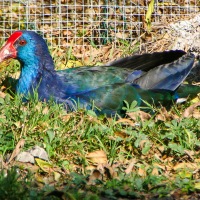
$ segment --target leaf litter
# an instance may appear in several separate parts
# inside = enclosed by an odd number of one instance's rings
[[[126,118],[117,119],[115,122],[111,119],[107,119],[111,124],[114,123],[115,129],[113,135],[108,136],[110,142],[116,142],[119,146],[116,150],[117,154],[116,159],[112,160],[108,152],[109,144],[106,151],[101,147],[96,146],[95,151],[92,146],[89,152],[81,152],[77,150],[67,153],[71,146],[66,147],[66,155],[59,155],[59,158],[49,159],[46,151],[42,148],[46,153],[45,159],[40,157],[40,153],[34,157],[35,164],[32,159],[25,160],[25,158],[14,162],[14,158],[19,156],[25,142],[23,139],[19,141],[5,165],[11,166],[16,164],[32,170],[35,175],[36,181],[41,188],[46,184],[53,185],[59,188],[45,194],[48,196],[56,196],[62,199],[66,199],[66,195],[70,200],[75,198],[70,192],[62,192],[63,186],[57,186],[64,177],[68,177],[78,182],[72,183],[81,191],[80,187],[93,186],[98,186],[102,182],[111,181],[116,179],[121,180],[121,174],[128,176],[130,180],[134,174],[137,178],[134,187],[130,184],[124,188],[123,193],[134,188],[135,192],[139,187],[139,183],[149,177],[165,177],[164,181],[159,182],[152,184],[153,180],[146,186],[148,191],[152,191],[159,187],[161,189],[166,187],[165,183],[168,184],[167,179],[172,182],[179,177],[186,179],[193,180],[192,184],[197,191],[192,197],[198,198],[199,182],[199,169],[200,163],[199,158],[199,146],[191,150],[183,150],[184,154],[179,154],[177,150],[173,151],[168,146],[170,138],[166,136],[166,139],[156,138],[157,134],[161,135],[165,130],[153,130],[152,122],[160,126],[164,123],[170,123],[173,121],[180,123],[185,119],[199,119],[200,114],[199,101],[182,110],[177,113],[174,109],[168,110],[162,106],[153,116],[141,110],[134,112],[128,112]],[[116,48],[111,43],[100,49],[92,47],[73,47],[67,58],[64,49],[57,49],[51,52],[55,58],[61,57],[55,60],[57,68],[62,69],[86,65],[92,65],[98,62],[101,64],[108,62],[123,56],[124,52],[121,48]],[[144,32],[138,40],[134,41],[132,47],[138,52],[148,52],[168,50],[178,35],[168,24],[170,19],[163,17],[161,24],[153,24],[151,28],[151,33]],[[78,131],[77,146],[81,144],[83,135],[77,130],[85,128],[84,122],[91,126],[96,124],[104,126],[107,123],[95,117],[90,116],[86,116],[82,113],[78,113],[76,119],[72,113],[60,116],[61,121],[69,125],[73,121],[75,122],[71,128],[65,133],[65,137],[74,137]],[[180,189],[174,189],[166,194],[176,199],[190,199],[189,193],[192,192],[192,187],[185,192]],[[36,108],[44,115],[48,115],[50,109],[46,106],[41,110],[42,105],[38,104]],[[70,177],[70,171],[88,175],[87,179],[76,177]],[[69,162],[68,168],[55,162],[61,158]],[[48,128],[49,124],[44,122],[37,129],[42,130]],[[149,199],[154,195],[150,194],[144,194],[140,191],[141,196],[145,199]],[[73,39],[73,32],[65,30],[64,34]],[[16,128],[20,129],[22,121],[15,122]],[[4,91],[0,93],[0,97],[4,99],[6,95]],[[175,145],[181,141],[176,137],[173,142]],[[84,165],[77,162],[78,158],[84,160]],[[136,48],[133,46],[139,41],[141,45]],[[117,33],[118,38],[125,37],[121,33]],[[163,26],[163,32],[159,32],[160,26]],[[85,186],[80,182],[85,180]],[[145,5],[147,3],[142,1],[140,3]],[[120,156],[121,151],[126,153]],[[45,9],[47,16],[49,11]],[[74,43],[69,43],[69,47]],[[80,44],[84,41],[79,40]],[[102,193],[105,191],[99,189]],[[76,153],[76,160],[74,158]],[[138,135],[133,135],[139,133]]]

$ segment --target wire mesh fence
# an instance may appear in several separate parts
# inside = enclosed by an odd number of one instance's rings
[[[111,43],[115,45],[122,43],[130,44],[136,38],[141,36],[147,29],[147,25],[145,19],[148,9],[149,3],[154,1],[146,0],[40,0],[0,0],[0,39],[5,39],[15,30],[23,29],[34,30],[41,33],[53,47],[69,47],[72,43],[77,46],[85,46],[90,45],[98,47]],[[173,20],[186,18],[200,11],[200,0],[155,0],[154,5],[154,11],[151,16],[152,26],[157,23],[159,23],[164,19],[168,22]]]

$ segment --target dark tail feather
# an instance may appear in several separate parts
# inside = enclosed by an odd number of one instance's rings
[[[159,67],[154,68],[147,72],[142,76],[134,81],[134,83],[139,85],[141,88],[146,89],[161,89],[166,90],[175,91],[185,79],[188,75],[191,70],[194,63],[195,57],[193,54],[189,53],[184,55],[177,60],[171,63],[158,66]]]
[[[148,71],[153,68],[157,67],[157,66],[173,62],[181,57],[185,54],[186,54],[184,51],[180,50],[174,50],[176,51],[170,50],[172,51],[157,52],[150,54],[135,55],[123,58],[117,60],[107,64],[107,66],[113,66],[123,68],[128,68],[136,70]]]

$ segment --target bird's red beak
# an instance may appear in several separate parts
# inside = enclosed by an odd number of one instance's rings
[[[7,60],[11,58],[16,58],[17,56],[17,51],[15,47],[14,46],[15,41],[22,35],[22,32],[18,31],[17,31],[13,33],[9,38],[6,43],[0,50],[0,63]]]
[[[1,48],[0,53],[0,63],[11,58],[16,58],[17,54],[17,52],[12,43],[8,43],[8,42]]]

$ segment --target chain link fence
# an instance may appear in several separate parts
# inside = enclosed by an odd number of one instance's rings
[[[63,0],[0,0],[0,39],[4,40],[15,30],[23,29],[34,30],[42,34],[48,41],[52,47],[68,47],[72,44],[78,46],[86,46],[91,45],[94,47],[100,47],[111,43],[115,45],[124,44],[129,44],[142,35],[147,29],[146,15],[150,8],[147,6],[152,2],[154,6],[154,12],[150,16],[151,23],[150,28],[161,23],[162,21],[169,22],[187,18],[199,12],[200,10],[200,1],[198,0],[145,0]]]

